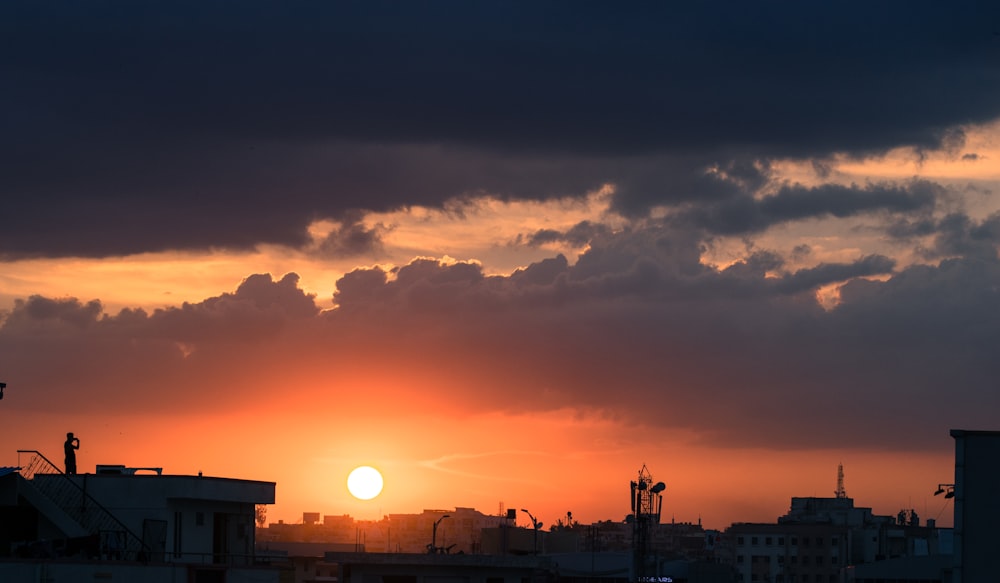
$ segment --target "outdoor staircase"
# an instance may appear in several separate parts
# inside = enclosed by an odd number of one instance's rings
[[[97,535],[100,555],[102,559],[119,560],[149,560],[148,547],[141,538],[134,533],[107,509],[87,493],[84,486],[79,485],[83,477],[66,475],[40,452],[33,450],[18,450],[22,495],[69,537],[76,537]]]

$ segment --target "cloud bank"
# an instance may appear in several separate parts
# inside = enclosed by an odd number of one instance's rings
[[[822,447],[834,443],[861,448],[911,449],[930,446],[953,425],[988,425],[1000,399],[994,385],[1000,325],[995,314],[1000,286],[1000,261],[977,254],[896,270],[893,260],[878,256],[796,270],[785,269],[779,258],[763,252],[721,270],[697,262],[697,241],[685,240],[663,225],[650,225],[597,240],[573,265],[559,255],[504,276],[486,276],[479,264],[420,259],[398,268],[359,268],[339,280],[333,310],[319,311],[314,298],[297,287],[297,276],[251,275],[234,291],[193,304],[146,313],[140,309],[104,314],[99,302],[34,297],[18,302],[0,326],[0,349],[7,356],[7,374],[38,381],[23,397],[26,407],[94,410],[112,400],[123,410],[187,408],[193,403],[225,403],[265,395],[278,386],[293,391],[319,377],[332,380],[324,396],[356,403],[359,384],[365,388],[363,402],[418,403],[433,399],[481,411],[549,411],[572,407],[651,427],[686,428],[707,444],[785,449]],[[841,302],[831,310],[818,305],[815,291],[829,284],[841,284]],[[985,231],[995,218],[970,230]]]

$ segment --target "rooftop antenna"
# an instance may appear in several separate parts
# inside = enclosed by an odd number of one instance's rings
[[[835,492],[835,497],[838,499],[843,499],[847,498],[846,492],[844,484],[844,474],[843,465],[842,463],[838,465],[838,469],[837,488]]]
[[[648,571],[646,562],[649,555],[649,547],[651,526],[660,524],[662,505],[662,493],[666,487],[664,482],[653,483],[653,479],[644,463],[638,474],[638,479],[630,483],[632,512],[629,516],[633,527],[633,567],[640,581],[645,579]]]

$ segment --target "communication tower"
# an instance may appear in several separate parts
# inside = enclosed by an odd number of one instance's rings
[[[838,469],[837,488],[835,492],[835,497],[839,499],[843,499],[847,497],[846,491],[844,485],[844,474],[843,465],[842,463],[838,465]]]
[[[638,479],[631,482],[631,507],[632,513],[628,517],[633,526],[633,567],[634,575],[639,582],[646,579],[648,572],[646,561],[649,554],[650,532],[652,525],[660,523],[662,504],[662,498],[661,494],[665,489],[665,485],[662,481],[654,484],[647,468],[644,464],[638,473]]]

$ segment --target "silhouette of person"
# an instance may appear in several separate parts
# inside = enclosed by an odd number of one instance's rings
[[[67,433],[67,438],[64,444],[65,462],[65,473],[68,475],[74,475],[77,473],[76,462],[76,455],[75,451],[79,449],[80,445],[80,439],[73,436],[75,435],[71,432]]]

